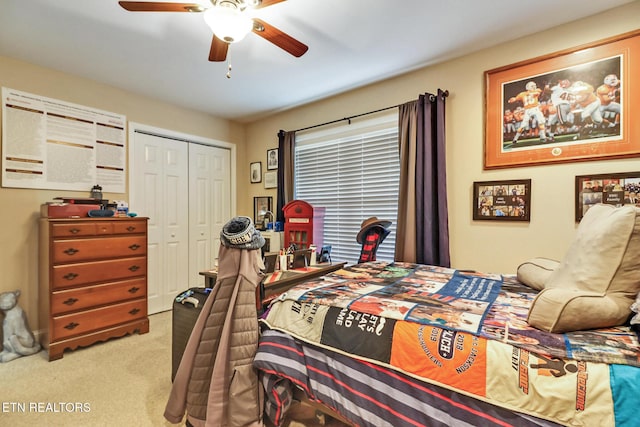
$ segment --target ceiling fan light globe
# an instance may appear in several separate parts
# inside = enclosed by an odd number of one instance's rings
[[[201,8],[201,12],[203,12],[207,9],[213,6],[211,0],[193,0],[192,3],[200,5]]]
[[[261,1],[259,0],[244,0],[244,4],[248,7],[254,8],[260,5]]]
[[[219,7],[210,8],[204,12],[204,19],[207,24],[212,30],[215,36],[228,43],[233,43],[241,40],[253,29],[253,22],[250,17],[236,9],[229,7]]]

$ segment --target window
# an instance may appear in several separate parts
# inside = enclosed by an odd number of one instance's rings
[[[360,255],[361,245],[355,240],[363,220],[372,216],[392,221],[391,232],[377,251],[377,260],[393,261],[395,245],[395,224],[396,220],[400,169],[399,164],[397,110],[392,115],[387,112],[383,116],[337,126],[329,130],[300,132],[296,135],[295,154],[295,198],[307,201],[311,205],[325,208],[324,244],[332,246],[331,259],[356,263]]]

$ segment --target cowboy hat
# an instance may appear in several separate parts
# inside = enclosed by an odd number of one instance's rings
[[[361,223],[361,228],[357,235],[356,239],[358,243],[362,243],[364,236],[369,229],[376,226],[382,227],[386,230],[392,223],[391,221],[387,220],[381,220],[374,216],[366,219]]]

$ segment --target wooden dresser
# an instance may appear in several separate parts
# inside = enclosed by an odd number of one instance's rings
[[[147,218],[90,218],[66,219],[40,218],[40,258],[39,327],[41,331],[41,343],[48,351],[50,361],[62,358],[65,349],[73,349],[135,332],[144,333],[149,332],[149,323],[147,315]]]

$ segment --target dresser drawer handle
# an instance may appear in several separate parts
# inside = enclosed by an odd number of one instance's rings
[[[133,244],[129,246],[129,250],[130,249],[134,251],[140,248],[140,245],[136,244]]]
[[[79,326],[79,324],[74,322],[72,322],[67,325],[63,327],[68,330],[72,330]]]
[[[126,230],[130,232],[132,232],[136,230],[136,227],[132,226],[128,226]]]
[[[65,250],[64,253],[71,256],[72,255],[73,255],[80,251],[79,250],[74,248],[69,248]]]
[[[133,294],[139,291],[139,289],[141,288],[133,286],[135,287],[130,288],[128,291],[129,293]]]
[[[65,279],[69,280],[73,280],[78,277],[78,274],[74,273],[69,273],[62,277]]]
[[[71,297],[64,301],[63,304],[70,306],[74,304],[79,300]]]
[[[139,311],[140,313],[140,309],[135,308],[131,310],[130,309],[129,314],[134,315],[136,315]]]
[[[129,267],[129,270],[133,272],[134,272],[140,269],[140,267],[136,265],[132,265],[134,266]]]
[[[68,231],[72,234],[76,234],[80,232],[80,229],[74,228],[72,228]]]

